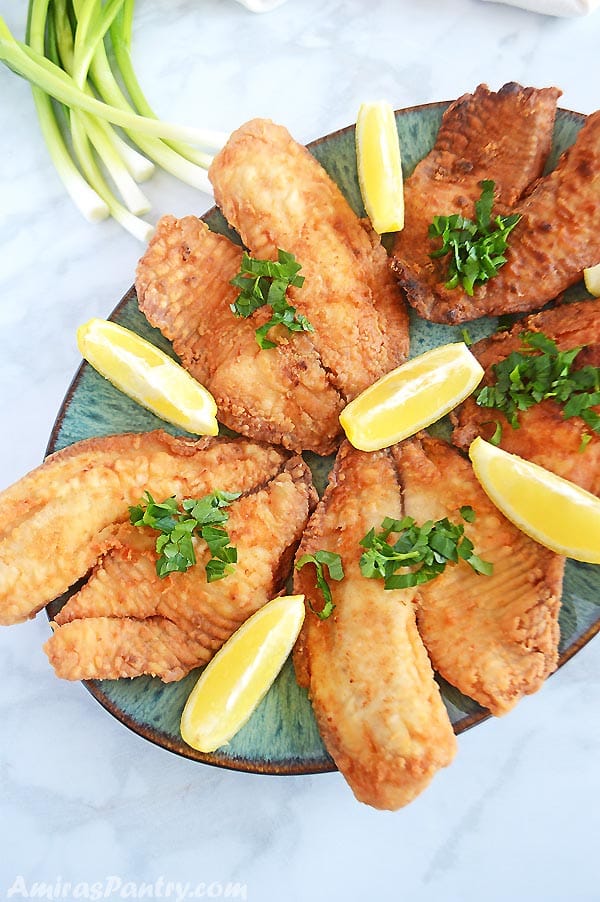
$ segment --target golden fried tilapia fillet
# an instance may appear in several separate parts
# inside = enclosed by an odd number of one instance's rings
[[[540,177],[551,146],[557,99],[561,93],[557,88],[533,89],[510,83],[494,93],[481,84],[473,94],[465,94],[446,109],[434,147],[417,166],[405,185],[405,228],[396,237],[392,267],[411,305],[424,317],[437,322],[459,323],[483,315],[542,307],[545,302],[539,291],[552,298],[562,289],[553,287],[549,295],[545,286],[548,266],[555,267],[554,257],[559,249],[561,261],[570,253],[571,235],[564,226],[565,204],[571,200],[571,191],[587,194],[588,208],[595,193],[590,177],[573,179],[572,166],[544,181],[515,211],[523,213],[523,219],[510,236],[510,260],[490,282],[476,287],[474,297],[468,297],[461,287],[446,290],[447,257],[433,260],[429,254],[439,246],[428,237],[428,229],[435,216],[458,213],[475,220],[475,203],[481,195],[480,181],[491,178],[495,183],[495,211],[504,214],[513,209],[534,181]],[[579,221],[581,210],[567,216],[569,226],[589,237],[593,225]],[[573,259],[573,272],[581,272],[581,263]],[[538,252],[544,259],[534,259]]]
[[[475,303],[468,316],[538,310],[570,286],[580,281],[583,269],[600,263],[600,111],[588,116],[573,145],[561,157],[555,169],[537,183],[529,195],[514,208],[513,212],[522,216],[511,235],[506,253],[507,262],[494,278],[475,290]],[[447,298],[448,310],[452,309],[452,302]]]
[[[231,544],[237,548],[238,561],[232,573],[222,580],[207,583],[204,566],[211,555],[202,540],[195,540],[197,564],[184,573],[176,572],[161,580],[156,573],[155,531],[124,524],[114,526],[110,551],[101,557],[83,588],[72,596],[55,618],[56,630],[44,647],[58,676],[66,679],[115,678],[151,673],[166,682],[180,679],[191,669],[207,663],[219,648],[246,619],[280,591],[288,573],[292,557],[316,498],[308,470],[300,457],[292,457],[277,473],[268,475],[265,483],[230,504],[227,528]],[[211,487],[236,486],[236,472],[214,471]]]
[[[385,591],[380,580],[365,579],[359,571],[360,541],[372,527],[378,528],[385,516],[402,517],[402,503],[395,470],[389,451],[362,454],[345,442],[341,447],[325,495],[312,516],[297,555],[325,550],[341,554],[345,575],[341,582],[330,582],[335,608],[329,619],[321,620],[309,609],[293,656],[298,682],[307,687],[323,741],[358,799],[377,808],[396,809],[408,803],[426,787],[438,769],[451,763],[457,744],[426,653],[416,628],[414,589]],[[320,591],[315,589],[314,566],[307,565],[295,574],[294,585],[318,610],[323,606]]]
[[[218,487],[249,491],[279,473],[287,456],[280,450],[244,440],[203,439],[199,441],[174,437],[160,430],[143,434],[125,434],[88,439],[74,444],[48,457],[43,464],[0,494],[0,624],[9,625],[29,618],[86,574],[113,542],[112,525],[128,520],[128,506],[137,504],[146,490],[159,500],[174,494],[180,497],[199,497]]]
[[[518,414],[519,428],[514,429],[500,410],[478,406],[472,395],[451,415],[455,426],[452,441],[465,451],[478,435],[489,441],[499,423],[501,427],[501,448],[530,460],[575,483],[596,495],[600,495],[600,435],[590,429],[580,417],[564,419],[559,404],[549,398]],[[590,300],[561,306],[530,316],[514,325],[510,332],[500,332],[473,345],[471,349],[485,370],[483,385],[495,382],[492,367],[522,347],[521,333],[527,331],[543,333],[556,342],[560,350],[566,351],[578,347],[583,347],[575,362],[577,370],[587,365],[600,367],[600,301]],[[582,438],[589,435],[589,442],[583,449]],[[592,409],[600,415],[600,405]]]
[[[382,375],[402,362],[408,353],[408,317],[396,283],[389,271],[387,254],[372,230],[358,219],[334,182],[307,149],[293,140],[285,128],[265,119],[254,119],[235,131],[215,158],[209,172],[218,205],[254,258],[277,260],[278,248],[294,254],[306,279],[302,288],[290,288],[291,303],[309,319],[315,330],[310,337],[320,361],[346,403]]]
[[[260,309],[247,319],[235,317],[230,308],[239,293],[229,282],[240,270],[242,250],[225,237],[211,232],[202,221],[192,215],[179,219],[166,215],[160,220],[147,250],[138,265],[136,283],[139,306],[151,323],[170,339],[185,368],[214,395],[220,421],[242,435],[283,445],[292,450],[309,449],[321,454],[332,453],[339,441],[339,417],[343,404],[307,333],[277,334],[278,347],[262,351],[256,341],[254,330],[270,318],[265,309]]]
[[[342,444],[325,494],[310,520],[296,557],[323,549],[340,554],[346,576],[341,582],[329,581],[335,607],[329,618],[321,621],[309,608],[322,609],[323,597],[315,585],[314,567],[306,565],[295,574],[294,586],[307,597],[307,617],[293,655],[298,682],[307,688],[324,743],[359,800],[380,808],[400,808],[424,789],[438,769],[452,761],[456,743],[433,676],[431,665],[455,687],[500,716],[525,695],[535,692],[557,665],[559,633],[558,623],[564,559],[533,542],[503,517],[483,492],[469,462],[452,445],[423,433],[385,451],[365,454]],[[478,575],[465,561],[449,566],[436,578],[413,589],[385,590],[381,580],[364,578],[360,572],[361,540],[372,527],[378,529],[386,516],[397,519],[411,515],[417,523],[446,518],[463,525],[479,556],[494,565],[493,576]],[[476,514],[474,523],[463,522],[461,508],[471,506]]]
[[[465,533],[475,545],[475,553],[495,566],[491,576],[478,575],[464,562],[447,566],[441,575],[419,587],[417,620],[419,631],[434,667],[447,681],[497,715],[505,714],[525,695],[537,691],[557,665],[559,636],[558,617],[562,587],[564,559],[530,539],[503,516],[487,497],[474,474],[470,462],[446,442],[423,434],[392,448],[403,495],[404,511],[419,523],[446,518],[461,524],[460,506],[472,506],[476,516],[474,523],[464,523]]]

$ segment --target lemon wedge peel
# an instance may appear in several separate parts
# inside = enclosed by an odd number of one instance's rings
[[[159,417],[192,434],[218,435],[217,406],[213,396],[182,367],[164,352],[132,331],[116,323],[98,318],[92,318],[77,329],[77,344],[82,355],[95,369],[118,389]]]
[[[362,451],[375,451],[399,442],[440,419],[468,397],[483,378],[484,370],[463,341],[440,346],[412,359],[391,371],[370,386],[346,406],[340,415],[340,422],[347,437],[353,446]]]
[[[506,517],[531,538],[555,552],[583,562],[600,564],[600,499],[573,483],[536,464],[501,449],[478,437],[471,444],[469,451],[475,474],[487,495]]]
[[[360,189],[366,212],[374,229],[378,234],[400,231],[404,226],[404,195],[400,145],[394,111],[390,104],[385,101],[362,103],[358,113],[355,134],[358,177]]]
[[[589,294],[593,295],[595,297],[600,297],[600,262],[597,265],[584,269],[583,274],[585,287]]]
[[[198,751],[209,753],[226,744],[246,723],[274,681],[290,653],[300,631],[305,616],[304,595],[279,596],[266,604],[247,620],[220,649],[201,674],[184,707],[181,718],[181,734],[184,741]]]

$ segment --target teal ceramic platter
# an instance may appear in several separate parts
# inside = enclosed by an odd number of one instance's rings
[[[306,692],[298,687],[290,660],[248,723],[229,744],[209,756],[195,751],[182,742],[179,730],[181,710],[198,676],[199,670],[178,683],[164,684],[158,678],[142,677],[131,680],[86,682],[87,689],[109,712],[131,729],[156,744],[188,758],[228,768],[257,773],[284,774],[305,774],[335,770],[335,766],[322,744]],[[87,437],[164,428],[177,432],[119,392],[84,362],[76,374],[59,413],[49,442],[48,453]],[[566,569],[561,617],[560,662],[561,666],[600,630],[600,568],[569,561]],[[356,173],[353,126],[317,140],[308,147],[335,180],[358,215],[364,215]],[[403,164],[406,177],[432,146],[447,102],[400,110],[396,115],[403,152]],[[488,712],[440,679],[442,693],[457,734],[489,717]],[[131,329],[175,356],[168,342],[150,326],[138,308],[133,288],[118,305],[110,318]],[[411,322],[411,356],[418,354],[432,347],[462,338],[458,328],[430,323],[413,314]],[[557,119],[549,168],[554,165],[559,154],[572,143],[585,117],[560,109]],[[318,489],[322,491],[331,460],[307,454]],[[493,332],[497,320],[486,318],[467,324],[473,341]],[[213,230],[233,236],[219,212],[214,208],[203,217]],[[49,606],[50,617],[66,601],[63,597]],[[570,291],[573,298],[588,296],[581,285]]]

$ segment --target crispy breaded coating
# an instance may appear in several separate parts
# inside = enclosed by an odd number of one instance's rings
[[[392,452],[402,486],[405,512],[419,523],[448,517],[452,522],[464,524],[466,534],[474,544],[476,554],[495,566],[492,576],[479,575],[464,561],[446,567],[441,575],[419,587],[418,627],[435,669],[450,683],[497,715],[505,714],[525,695],[537,691],[557,665],[559,635],[558,616],[561,595],[564,559],[533,541],[503,517],[484,492],[474,474],[470,462],[446,442],[423,435],[392,447]],[[476,517],[474,523],[464,523],[459,509],[464,505],[473,507]]]
[[[465,94],[450,105],[446,111],[433,149],[417,166],[405,185],[405,229],[397,235],[393,255],[393,268],[410,303],[425,318],[439,322],[461,322],[488,313],[506,312],[498,293],[495,307],[489,307],[486,298],[498,281],[498,275],[485,285],[476,287],[474,298],[469,298],[461,288],[446,289],[447,257],[434,260],[428,255],[439,246],[428,238],[428,229],[435,216],[458,213],[475,221],[475,203],[481,195],[480,181],[488,178],[495,182],[495,212],[507,213],[542,173],[551,145],[557,100],[561,93],[557,88],[535,89],[509,83],[497,92],[491,92],[486,85],[480,85],[473,94]],[[539,278],[533,279],[522,273],[528,283],[537,289]],[[510,247],[516,247],[518,240],[514,232],[510,238]],[[507,309],[527,309],[510,306],[513,300],[507,299]]]
[[[294,254],[305,278],[304,287],[290,290],[291,301],[315,328],[311,341],[337,389],[347,402],[378,378],[404,360],[408,352],[408,318],[400,295],[389,270],[386,252],[378,239],[358,219],[336,185],[308,150],[293,140],[285,128],[263,119],[254,119],[233,133],[225,146],[216,156],[209,172],[216,199],[226,218],[237,231],[254,257],[277,260],[278,248]]]
[[[560,405],[551,399],[547,399],[518,414],[519,428],[514,430],[502,412],[493,408],[478,407],[472,395],[452,416],[455,427],[452,441],[465,451],[478,434],[489,440],[495,432],[498,423],[501,427],[500,446],[510,452],[530,460],[575,483],[596,495],[600,495],[600,435],[592,430],[579,416],[564,419]],[[560,306],[531,316],[515,324],[509,332],[500,332],[473,345],[471,350],[485,369],[483,385],[495,382],[492,367],[522,347],[521,333],[525,331],[540,332],[555,340],[560,350],[566,351],[578,347],[583,348],[576,360],[577,370],[587,365],[600,367],[600,303],[597,299]],[[583,451],[582,438],[589,435],[588,443]],[[600,404],[593,409],[600,415]]]
[[[600,263],[600,114],[600,110],[588,117],[575,142],[561,157],[554,171],[539,181],[530,194],[513,209],[522,216],[510,237],[506,265],[499,270],[498,275],[475,291],[475,315],[507,313],[537,310],[581,279],[583,269]],[[453,303],[448,300],[447,310],[454,310]],[[451,321],[458,322],[453,313]]]
[[[386,591],[381,580],[364,578],[360,572],[361,539],[386,516],[402,517],[401,497],[393,463],[388,451],[364,454],[343,443],[325,495],[311,519],[296,557],[323,549],[341,554],[345,575],[342,582],[329,581],[336,609],[327,620],[321,620],[309,609],[293,656],[298,681],[307,688],[324,743],[358,799],[377,808],[396,809],[408,803],[427,786],[437,770],[451,762],[457,745],[427,654],[417,631],[414,606],[415,590]],[[295,591],[303,592],[316,609],[323,607],[321,592],[315,588],[314,565],[306,565],[294,578]]]
[[[128,518],[128,506],[139,503],[146,489],[160,501],[174,494],[180,497],[201,496],[217,487],[229,490],[247,491],[265,482],[281,469],[286,455],[277,449],[243,440],[203,439],[199,441],[174,437],[160,430],[142,434],[126,434],[87,439],[52,455],[39,467],[0,494],[0,624],[8,625],[27,619],[85,575],[114,540],[107,528]]]
[[[320,361],[308,333],[289,333],[280,327],[272,332],[278,343],[276,348],[261,350],[256,341],[255,330],[270,318],[264,307],[247,319],[236,317],[230,308],[240,291],[229,283],[240,270],[242,250],[228,239],[210,231],[202,221],[191,215],[179,220],[166,215],[160,220],[147,250],[138,265],[136,283],[139,306],[150,322],[169,338],[186,369],[213,394],[218,407],[218,420],[241,434],[257,439],[277,443],[296,451],[307,449],[323,454],[331,453],[339,443],[340,427],[338,417],[344,403]]]
[[[142,620],[125,617],[117,618],[99,616],[71,621],[59,628],[45,644],[44,649],[58,677],[70,680],[134,677],[147,672],[158,675],[166,682],[180,680],[197,665],[197,661],[204,653],[204,647],[195,641],[179,626],[166,618],[158,616]]]
[[[263,487],[231,503],[226,529],[238,553],[238,563],[225,579],[207,583],[204,565],[211,556],[204,542],[195,539],[197,564],[184,573],[175,572],[161,580],[156,573],[155,531],[125,525],[115,528],[115,546],[101,559],[88,580],[55,617],[55,631],[44,647],[58,676],[69,679],[115,678],[150,673],[168,681],[180,678],[191,669],[207,663],[218,648],[251,615],[279,592],[316,498],[308,469],[300,457],[295,457]],[[123,658],[121,641],[115,643],[114,648],[104,648],[106,631],[116,634],[120,622],[128,636],[137,636],[134,659]],[[150,635],[154,637],[145,652],[141,637]],[[169,628],[161,633],[160,624]]]

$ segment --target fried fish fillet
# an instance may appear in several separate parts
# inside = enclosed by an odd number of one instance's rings
[[[123,524],[114,528],[114,545],[99,561],[86,584],[75,594],[55,617],[55,631],[44,647],[57,676],[71,680],[129,677],[147,673],[161,677],[166,682],[180,679],[193,668],[205,664],[243,621],[279,592],[288,573],[292,557],[316,499],[309,471],[300,457],[294,457],[264,486],[231,503],[227,531],[238,553],[238,561],[232,573],[222,580],[207,583],[204,566],[211,556],[203,540],[195,540],[197,564],[184,573],[173,573],[161,580],[156,573],[155,532]],[[107,636],[116,637],[116,641],[107,641]]]
[[[506,263],[494,278],[475,290],[475,304],[469,309],[469,316],[537,310],[579,280],[584,268],[600,263],[600,115],[600,111],[588,116],[574,143],[561,157],[555,169],[538,183],[529,195],[513,209],[522,216],[510,237]],[[436,308],[454,312],[454,303],[446,296],[446,307]],[[451,322],[460,321],[451,312]]]
[[[403,361],[408,351],[408,318],[396,284],[390,273],[386,253],[378,238],[356,216],[338,188],[308,150],[293,140],[286,129],[267,120],[254,119],[233,133],[225,146],[216,156],[209,172],[216,199],[229,223],[236,229],[254,257],[276,260],[278,248],[294,254],[300,264],[305,281],[302,288],[289,289],[292,303],[313,324],[312,342],[335,387],[347,402],[379,377]]]
[[[495,182],[495,211],[505,213],[513,207],[535,179],[540,177],[551,146],[557,99],[561,93],[557,88],[536,89],[508,83],[498,92],[492,92],[483,84],[472,94],[466,94],[450,105],[444,114],[435,145],[428,155],[419,163],[405,185],[405,229],[396,236],[392,267],[410,303],[425,318],[440,322],[462,322],[487,313],[504,312],[505,308],[497,277],[476,289],[472,299],[460,288],[446,289],[447,258],[431,260],[430,253],[437,247],[427,235],[434,216],[458,213],[475,220],[475,203],[481,195],[480,181],[488,178]],[[507,310],[528,309],[513,305],[526,286],[538,290],[540,266],[535,264],[536,278],[520,267],[515,293],[506,299]],[[561,225],[547,209],[545,222],[554,224],[557,234],[561,233],[565,251],[569,248]],[[514,232],[509,242],[518,256],[519,238]],[[540,236],[549,244],[539,221],[536,226],[538,246]],[[531,229],[528,212],[518,229]],[[491,292],[495,299],[491,305],[487,299]],[[509,270],[508,263],[500,272]],[[548,265],[546,256],[542,269]]]
[[[558,617],[561,596],[564,559],[531,540],[502,516],[480,487],[468,460],[446,442],[423,435],[395,446],[392,451],[402,486],[405,512],[419,523],[446,517],[456,523],[462,522],[460,506],[472,506],[476,516],[474,523],[465,523],[465,533],[474,544],[476,554],[495,565],[492,576],[477,575],[465,562],[447,566],[443,574],[419,587],[418,628],[434,667],[447,681],[497,715],[505,714],[525,695],[537,691],[547,676],[557,667],[559,634]]]
[[[564,419],[560,405],[549,398],[518,414],[519,428],[514,430],[503,413],[495,409],[479,407],[472,395],[452,416],[455,426],[453,442],[465,451],[478,434],[490,440],[499,422],[502,430],[500,444],[505,450],[530,460],[577,484],[596,495],[600,495],[600,435],[590,429],[580,417]],[[513,326],[510,332],[500,332],[473,345],[471,349],[485,370],[484,385],[495,382],[492,367],[522,347],[521,333],[525,331],[540,332],[555,340],[560,350],[566,351],[578,347],[583,347],[575,362],[578,369],[588,365],[600,367],[600,302],[596,300],[563,305],[531,316]],[[582,438],[589,435],[589,443],[582,451]],[[592,409],[600,415],[600,405]]]
[[[201,643],[194,642],[181,627],[164,617],[157,616],[141,620],[130,618],[93,617],[69,622],[63,626],[46,642],[44,649],[58,676],[67,679],[134,677],[144,673],[160,675],[165,681],[178,680],[195,667],[205,650]]]
[[[244,440],[203,439],[199,441],[172,437],[161,430],[144,434],[126,434],[87,439],[52,455],[39,467],[0,494],[0,624],[7,625],[27,619],[85,575],[114,540],[109,526],[127,520],[129,505],[137,504],[146,489],[160,501],[174,493],[179,497],[199,497],[217,487],[227,490],[247,491],[264,483],[281,469],[286,456],[283,451]]]
[[[255,439],[278,443],[296,451],[307,449],[322,454],[331,453],[338,444],[340,429],[338,417],[343,406],[341,398],[324,368],[307,333],[277,334],[277,348],[262,351],[256,341],[254,330],[269,318],[265,309],[260,309],[247,319],[234,316],[231,307],[240,291],[229,283],[240,270],[242,250],[226,238],[211,232],[203,222],[191,215],[179,220],[165,215],[159,222],[148,249],[138,264],[136,283],[139,306],[150,322],[170,339],[185,368],[212,392],[217,404],[219,419],[230,428]]]
[[[456,750],[455,737],[415,623],[414,590],[385,591],[381,581],[364,578],[359,571],[360,541],[372,527],[378,528],[385,516],[402,517],[401,496],[392,460],[388,451],[364,454],[343,443],[325,495],[311,519],[300,546],[297,556],[323,549],[341,554],[346,578],[339,582],[330,581],[335,609],[329,618],[321,621],[309,609],[293,656],[298,682],[307,688],[324,743],[358,799],[377,808],[396,809],[408,803],[427,786],[437,770],[451,762]],[[315,589],[314,567],[307,565],[295,574],[294,585],[318,610],[323,606],[320,591]]]

